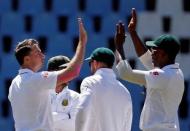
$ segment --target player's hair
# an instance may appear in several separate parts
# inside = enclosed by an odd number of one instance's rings
[[[101,62],[105,64],[107,68],[112,68],[114,63],[115,62],[108,62],[110,63],[106,62]]]
[[[24,61],[24,57],[28,55],[29,55],[29,54],[31,51],[33,46],[36,45],[38,46],[38,41],[34,39],[26,39],[22,41],[18,43],[18,44],[15,49],[15,56],[19,64],[22,65]]]

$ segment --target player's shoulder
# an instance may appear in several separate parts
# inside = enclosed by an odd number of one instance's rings
[[[89,76],[84,79],[83,80],[80,87],[81,92],[88,90],[88,91],[91,90],[97,89],[93,87],[97,86],[100,81],[100,76],[98,75],[91,75],[93,76]],[[95,92],[94,90],[93,92]]]
[[[84,79],[84,80],[88,81],[92,81],[101,79],[102,77],[102,76],[98,74],[94,74],[94,75],[89,76]]]
[[[69,93],[73,96],[79,96],[79,93],[73,90],[69,89],[68,88]]]
[[[163,70],[159,68],[155,68],[149,71],[150,76],[151,75],[153,75],[157,76],[166,74],[167,73]]]
[[[153,69],[149,71],[149,76],[152,78],[154,78],[161,81],[166,81],[170,79],[171,78],[171,74],[166,70],[161,69],[157,68]]]
[[[97,75],[91,75],[93,76],[89,76],[83,79],[82,84],[90,84],[90,85],[98,82],[101,78],[101,76]]]

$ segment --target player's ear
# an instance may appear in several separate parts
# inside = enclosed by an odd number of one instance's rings
[[[25,56],[23,61],[25,62],[23,63],[28,62],[30,61],[30,57],[29,56]]]
[[[93,62],[96,66],[98,63],[98,61],[94,60],[93,61]]]

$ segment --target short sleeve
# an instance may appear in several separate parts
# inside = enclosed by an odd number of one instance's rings
[[[30,85],[32,85],[36,87],[43,87],[47,89],[51,89],[56,87],[57,79],[57,75],[59,74],[55,71],[56,72],[41,71],[43,72],[35,73],[30,77]]]

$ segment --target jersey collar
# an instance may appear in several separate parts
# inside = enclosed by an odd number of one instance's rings
[[[179,69],[179,63],[174,63],[176,64],[171,64],[166,66],[162,68],[163,70],[168,69]]]
[[[98,69],[95,73],[96,74],[102,75],[106,75],[106,77],[114,77],[115,79],[116,76],[112,69],[106,68],[102,68]]]
[[[26,68],[24,69],[20,69],[19,71],[19,75],[27,73],[35,73],[31,70]]]

